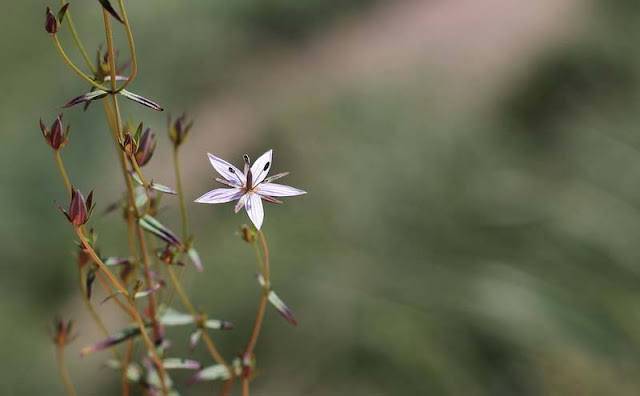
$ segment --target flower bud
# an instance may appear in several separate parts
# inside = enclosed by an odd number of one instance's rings
[[[244,241],[248,243],[254,243],[255,241],[255,233],[246,225],[242,225],[241,230],[241,236]]]
[[[60,207],[58,207],[72,224],[77,227],[81,226],[87,223],[95,206],[92,201],[93,197],[93,190],[89,195],[86,201],[80,191],[72,189],[72,194],[71,201],[68,212]]]
[[[65,322],[59,318],[55,318],[53,322],[53,328],[52,341],[59,347],[63,347],[70,343],[76,337],[71,335],[71,333],[73,326],[73,321],[71,320]]]
[[[47,144],[55,150],[59,150],[65,146],[68,140],[68,137],[70,128],[69,125],[63,133],[62,119],[63,115],[61,113],[54,121],[50,129],[45,126],[42,120],[40,120],[40,127]]]
[[[125,134],[125,138],[122,147],[124,151],[127,155],[133,155],[136,153],[137,149],[137,145],[135,140],[132,135],[128,132]]]
[[[147,128],[142,135],[138,144],[137,150],[135,154],[135,159],[138,165],[142,167],[147,164],[150,160],[152,156],[156,146],[155,137],[150,128]]]
[[[69,3],[67,3],[62,6],[57,15],[54,14],[49,7],[47,7],[45,17],[45,30],[51,35],[55,35],[58,31],[59,27],[63,20],[67,10]]]
[[[179,117],[173,121],[169,118],[169,135],[170,139],[174,145],[174,147],[178,147],[183,143],[187,136],[194,122],[187,122],[185,113]]]
[[[45,29],[49,34],[54,35],[58,32],[59,23],[56,17],[49,7],[48,6],[46,10]]]

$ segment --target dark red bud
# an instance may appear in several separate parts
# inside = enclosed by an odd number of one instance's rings
[[[127,155],[133,155],[136,153],[137,149],[137,145],[134,138],[133,137],[128,131],[125,136],[124,142],[122,146],[123,149]]]
[[[139,166],[143,166],[147,164],[150,160],[156,147],[155,136],[148,127],[141,136],[135,156],[136,161]]]
[[[50,129],[45,127],[44,123],[40,119],[40,127],[43,134],[48,145],[50,145],[54,150],[58,150],[62,148],[66,145],[70,128],[68,125],[66,129],[63,133],[62,114],[55,119]]]
[[[170,139],[174,145],[176,147],[180,146],[186,138],[194,122],[187,123],[186,118],[186,114],[183,114],[174,121],[172,123],[170,118],[169,121],[169,135]]]
[[[88,221],[88,217],[87,208],[85,200],[83,196],[79,190],[72,190],[72,196],[68,214],[69,219],[73,225],[78,226],[84,225]]]
[[[46,10],[45,29],[49,34],[54,35],[58,32],[59,23],[57,18],[55,14],[53,13],[49,7],[48,6]]]

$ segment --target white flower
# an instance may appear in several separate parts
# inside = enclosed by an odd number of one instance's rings
[[[229,187],[216,189],[208,192],[194,201],[200,203],[224,203],[236,200],[235,214],[245,207],[250,219],[258,230],[262,227],[264,215],[262,200],[273,203],[283,203],[273,197],[293,196],[306,194],[306,192],[289,186],[274,183],[272,182],[285,176],[290,172],[280,173],[270,177],[266,177],[271,167],[272,161],[272,150],[268,150],[251,165],[249,157],[245,154],[244,158],[245,164],[243,172],[228,162],[209,153],[208,157],[213,167],[224,179],[216,178],[215,180]]]

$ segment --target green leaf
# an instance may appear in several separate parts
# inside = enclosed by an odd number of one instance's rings
[[[152,182],[149,187],[150,188],[157,191],[164,193],[173,195],[177,195],[177,192],[169,187],[168,187],[164,185],[153,182]]]
[[[218,364],[216,365],[210,366],[203,369],[193,376],[189,381],[190,385],[191,384],[203,381],[225,380],[230,377],[228,370],[222,365]]]
[[[294,316],[292,312],[286,305],[277,295],[273,290],[270,290],[268,294],[268,300],[278,311],[288,322],[294,325],[297,325],[297,321]],[[264,277],[260,274],[258,274],[258,280],[260,284],[264,289],[265,286],[265,281]]]
[[[83,348],[80,352],[83,356],[96,351],[105,349],[114,345],[116,345],[124,341],[137,336],[141,334],[140,329],[136,326],[130,326],[111,336],[110,337],[91,346]]]
[[[151,216],[147,214],[142,217],[138,221],[141,227],[168,243],[174,245],[182,250],[183,246],[178,237],[174,233]]]
[[[166,326],[178,326],[182,325],[193,324],[194,320],[193,316],[189,314],[180,312],[172,308],[168,308],[160,318],[160,323]]]
[[[201,272],[203,271],[203,268],[201,260],[199,255],[195,248],[194,248],[192,244],[187,250],[187,254],[190,259],[194,264],[197,270]]]
[[[154,102],[146,98],[134,93],[128,91],[123,89],[118,92],[128,99],[143,105],[157,111],[162,111],[164,110],[161,106]]]
[[[200,370],[203,366],[198,362],[193,360],[178,358],[168,358],[163,361],[163,367],[166,369],[181,369]]]

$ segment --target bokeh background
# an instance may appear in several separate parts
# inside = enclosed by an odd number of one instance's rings
[[[533,2],[498,0],[381,1],[377,0],[127,1],[140,59],[140,75],[131,89],[159,102],[173,115],[188,111],[197,122],[182,152],[187,197],[192,200],[213,187],[206,151],[240,164],[244,152],[254,157],[273,147],[275,172],[292,170],[286,182],[310,193],[266,209],[265,231],[272,253],[273,285],[299,318],[295,329],[270,308],[257,352],[261,374],[252,385],[253,395],[637,395],[640,391],[640,100],[640,8],[634,0],[540,0]],[[50,123],[64,102],[88,89],[65,67],[43,29],[45,0],[8,2],[0,15],[0,126],[1,240],[0,313],[0,393],[20,395],[63,394],[46,328],[56,314],[76,320],[79,336],[66,353],[74,381],[81,395],[113,395],[119,391],[119,375],[101,368],[106,352],[80,358],[78,350],[100,338],[79,296],[72,231],[52,202],[66,202],[64,189],[38,127],[39,116]],[[260,291],[253,276],[256,266],[250,248],[235,235],[247,215],[232,213],[232,205],[188,205],[191,223],[207,271],[202,275],[187,270],[183,280],[197,305],[237,326],[233,332],[212,334],[227,357],[241,351],[254,317]],[[100,209],[117,200],[123,188],[103,113],[94,105],[85,113],[75,107],[64,114],[72,124],[71,141],[62,154],[74,184],[84,191],[94,189]],[[146,175],[174,186],[165,115],[126,102],[124,116],[151,125],[161,142]],[[98,1],[73,2],[71,10],[87,48],[104,43]],[[105,255],[126,255],[125,230],[118,215],[94,218]],[[178,229],[179,214],[175,199],[168,198],[161,220]],[[107,303],[99,308],[113,331],[126,323]],[[214,384],[181,387],[185,395],[211,394]],[[188,332],[173,331],[175,355],[183,354]],[[82,63],[66,31],[62,40],[76,62]],[[203,347],[191,356],[209,363]],[[189,375],[179,372],[174,379],[184,381]]]

